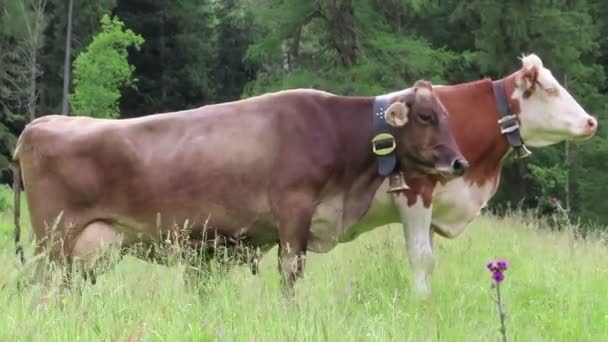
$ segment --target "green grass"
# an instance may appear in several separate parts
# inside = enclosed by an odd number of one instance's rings
[[[11,216],[3,213],[0,217],[0,283],[7,285],[0,293],[0,341],[322,341],[499,341],[499,323],[486,262],[496,258],[507,258],[510,263],[502,289],[507,315],[507,330],[511,341],[608,341],[608,246],[597,241],[576,241],[567,233],[552,233],[516,217],[502,220],[483,216],[472,224],[464,235],[454,240],[436,239],[437,264],[433,279],[434,294],[431,306],[410,296],[409,280],[411,275],[405,253],[403,236],[397,226],[381,228],[361,236],[354,242],[340,246],[328,254],[310,254],[304,278],[298,283],[296,297],[292,305],[285,305],[281,298],[274,249],[262,260],[261,276],[255,277],[244,267],[236,268],[223,278],[215,276],[212,288],[201,297],[184,287],[181,266],[167,268],[128,257],[111,271],[101,276],[97,285],[84,287],[81,294],[75,293],[41,304],[41,290],[33,287],[18,295],[15,284],[17,268],[13,252]]]

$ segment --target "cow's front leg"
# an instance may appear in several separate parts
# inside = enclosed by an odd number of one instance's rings
[[[294,288],[296,281],[303,276],[305,266],[306,248],[297,247],[299,245],[286,242],[280,242],[278,250],[278,254],[279,260],[278,264],[281,275],[281,287],[284,295],[287,299],[292,298],[295,293]]]
[[[288,298],[294,295],[294,287],[297,280],[303,276],[306,258],[307,239],[303,233],[294,236],[281,240],[279,244],[278,253],[279,260],[278,264],[281,275],[282,287],[284,293]],[[301,225],[307,230],[309,229],[308,226]]]
[[[414,277],[414,289],[418,295],[426,298],[430,298],[431,292],[430,277],[433,271],[434,265],[434,261],[431,230],[432,204],[425,206],[419,196],[413,204],[408,205],[407,201],[399,200],[397,201],[400,212],[410,265],[411,265]]]
[[[282,288],[286,296],[290,297],[294,294],[293,290],[296,280],[303,276],[305,266],[306,252],[312,214],[314,206],[313,202],[310,197],[303,194],[297,194],[282,202],[280,206],[280,217],[279,236],[278,261],[279,271],[282,276]]]

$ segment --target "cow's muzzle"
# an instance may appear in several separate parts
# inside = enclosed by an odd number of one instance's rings
[[[453,160],[451,164],[452,174],[459,176],[462,176],[466,171],[469,167],[469,164],[467,160],[463,158],[458,158],[454,160]]]
[[[469,168],[469,164],[467,160],[461,157],[455,159],[448,165],[438,165],[436,168],[438,172],[447,176],[463,176],[466,171]]]

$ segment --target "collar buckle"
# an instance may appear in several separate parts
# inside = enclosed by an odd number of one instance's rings
[[[393,135],[389,133],[379,133],[371,140],[373,153],[378,156],[385,156],[393,152],[396,148],[396,143],[395,139]]]
[[[382,176],[387,176],[392,173],[398,168],[395,152],[396,146],[396,142],[394,137],[391,133],[391,128],[385,120],[385,110],[390,106],[390,100],[388,96],[379,96],[374,98],[372,113],[372,121],[373,133],[374,135],[371,141],[372,145],[372,150],[378,162],[378,173]]]

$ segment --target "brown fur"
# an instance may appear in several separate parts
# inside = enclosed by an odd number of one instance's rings
[[[121,241],[124,247],[137,243],[152,244],[187,220],[190,224],[190,238],[199,241],[214,235],[242,238],[252,245],[265,246],[279,243],[280,257],[279,268],[290,286],[303,270],[302,257],[306,252],[312,216],[318,203],[337,194],[344,194],[344,221],[355,222],[363,216],[383,179],[377,173],[377,163],[371,151],[373,97],[345,97],[312,90],[290,90],[234,102],[207,106],[196,109],[123,120],[105,120],[82,117],[48,116],[33,121],[22,132],[14,158],[21,167],[38,253],[42,252],[49,233],[46,227],[62,212],[63,216],[58,228],[64,244],[53,247],[56,252],[69,258],[89,247],[91,233],[79,241],[85,229],[98,229],[111,238],[111,230],[122,236]],[[462,157],[450,133],[447,114],[435,96],[421,97],[414,92],[392,100],[404,102],[408,109],[408,124],[394,128],[399,164],[404,173],[432,172],[435,164],[448,162]],[[421,87],[432,89],[428,83],[416,83]],[[209,224],[209,235],[202,234]]]

